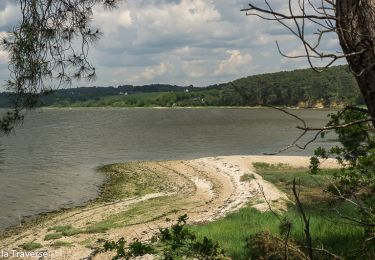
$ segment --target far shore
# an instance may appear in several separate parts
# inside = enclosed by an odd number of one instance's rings
[[[41,107],[38,109],[46,109],[44,110],[53,109],[272,109],[272,107],[260,106],[193,106],[181,107],[183,106],[167,107],[154,106],[146,107],[126,107],[104,106],[93,107],[87,106],[49,106],[47,107]],[[337,110],[341,108],[339,107],[277,107],[280,108],[291,110]]]
[[[309,164],[309,157],[291,156],[227,156],[209,157],[190,160],[138,162],[123,163],[104,166],[100,169],[108,176],[107,181],[102,187],[101,194],[97,199],[84,206],[70,209],[63,209],[59,211],[42,215],[20,227],[12,229],[0,237],[1,244],[4,249],[10,249],[17,248],[21,251],[25,249],[25,245],[32,245],[38,250],[45,250],[49,255],[48,259],[79,259],[90,256],[92,249],[99,246],[97,240],[101,238],[113,240],[125,237],[129,240],[135,238],[147,240],[154,234],[150,231],[167,225],[164,218],[174,219],[181,214],[188,214],[190,218],[190,223],[195,224],[211,222],[224,217],[229,213],[237,210],[245,206],[250,206],[260,211],[268,211],[268,205],[258,191],[260,186],[275,209],[282,211],[286,210],[289,200],[286,194],[271,183],[264,180],[255,170],[253,163],[265,163],[279,167],[306,168]],[[323,168],[338,168],[337,162],[330,159],[321,164]],[[101,255],[99,259],[107,259],[108,255]],[[249,180],[243,181],[245,175]]]

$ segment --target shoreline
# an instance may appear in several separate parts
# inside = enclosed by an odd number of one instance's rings
[[[113,190],[117,190],[118,176],[107,171],[105,181],[100,189],[99,195],[96,199],[92,200],[81,206],[61,209],[56,211],[42,214],[28,221],[20,227],[10,228],[0,236],[0,240],[8,246],[17,247],[23,242],[27,243],[30,238],[34,238],[42,244],[44,237],[53,224],[64,225],[81,223],[78,229],[86,228],[86,214],[92,214],[99,224],[107,219],[122,213],[124,205],[130,211],[139,204],[145,204],[147,209],[155,204],[159,203],[162,208],[166,202],[172,203],[181,199],[181,203],[176,203],[175,208],[166,208],[164,212],[157,212],[161,217],[157,218],[152,217],[150,221],[147,221],[148,214],[144,219],[148,225],[162,225],[161,218],[168,216],[177,216],[169,211],[180,208],[178,212],[190,212],[192,223],[203,223],[210,222],[223,217],[227,214],[251,203],[253,207],[261,211],[268,210],[264,202],[260,202],[256,194],[256,183],[261,182],[266,193],[270,196],[280,210],[285,210],[287,197],[271,184],[266,182],[256,174],[252,166],[252,162],[263,162],[273,164],[282,164],[289,165],[294,168],[305,168],[308,164],[310,157],[292,156],[254,156],[238,155],[236,156],[226,156],[208,157],[191,160],[138,162],[119,164],[101,167],[101,172],[107,167],[120,167],[124,165],[130,169],[148,169],[153,177],[145,181],[154,180],[156,171],[161,178],[148,193],[133,196],[138,190],[132,194],[113,194]],[[86,239],[104,236],[111,239],[118,237],[118,233],[132,235],[125,225],[124,229],[117,227],[93,234],[83,232],[76,235]],[[79,256],[87,255],[90,250],[86,248],[81,248],[78,243],[74,242],[75,247],[53,249],[50,245],[42,245],[53,255],[61,253],[76,257],[74,248],[79,247]],[[253,174],[255,182],[241,183],[241,176],[248,173]],[[143,219],[131,223],[133,230],[139,226],[139,232],[144,228]],[[176,182],[165,188],[164,182],[172,176],[176,177]],[[190,194],[197,199],[191,202],[181,198],[181,194]],[[333,168],[338,167],[332,160],[325,164],[325,168]],[[70,244],[76,237],[64,237]],[[196,202],[201,200],[211,203],[202,205]],[[211,209],[207,209],[207,205],[212,205]],[[107,215],[99,218],[98,214]],[[175,190],[174,185],[180,186]]]
[[[96,106],[92,107],[88,106],[49,106],[45,107],[40,107],[36,109],[48,110],[51,109],[51,110],[56,109],[56,110],[61,109],[73,110],[74,109],[125,109],[123,110],[132,109],[272,109],[271,107],[261,106],[191,106],[181,107],[183,106],[167,107],[154,106],[146,107],[126,107],[104,106]],[[290,110],[315,110],[319,111],[330,110],[338,110],[342,108],[338,107],[324,107],[320,108],[310,107],[282,107],[276,106],[279,108],[284,108]]]
[[[98,193],[97,197],[94,198],[87,201],[82,202],[81,205],[74,206],[70,207],[62,207],[58,209],[50,211],[40,213],[33,215],[28,216],[24,216],[20,224],[7,227],[0,233],[0,240],[16,235],[22,232],[26,229],[32,228],[37,225],[41,222],[46,221],[61,214],[69,212],[75,210],[83,209],[93,204],[98,203],[102,195],[102,190],[108,183],[107,176],[104,177],[103,183],[99,186]]]

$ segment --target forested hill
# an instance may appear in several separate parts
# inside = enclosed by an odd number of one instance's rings
[[[39,106],[82,106],[93,107],[97,106],[130,107],[159,106],[252,106],[264,104],[282,106],[317,107],[335,107],[350,103],[362,104],[359,91],[354,78],[348,70],[347,66],[335,66],[321,73],[308,69],[257,75],[239,79],[232,82],[200,88],[190,86],[186,87],[158,84],[142,86],[135,86],[127,85],[115,87],[96,87],[61,89],[42,99]],[[3,93],[0,96],[0,106],[5,107],[9,105],[9,94]]]
[[[258,75],[240,79],[233,81],[233,84],[227,84],[227,89],[229,96],[234,95],[238,97],[230,102],[236,103],[239,99],[245,105],[267,104],[272,105],[303,106],[311,107],[314,106],[336,106],[341,104],[354,103],[360,104],[363,103],[357,84],[354,77],[350,72],[348,66],[336,66],[319,73],[311,69],[307,69]]]

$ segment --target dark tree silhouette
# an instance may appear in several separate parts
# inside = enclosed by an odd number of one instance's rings
[[[286,13],[275,10],[273,6],[268,0],[264,0],[264,5],[260,5],[254,4],[255,1],[249,4],[249,7],[242,10],[248,15],[253,16],[257,16],[267,20],[278,22],[286,28],[301,41],[304,50],[304,54],[296,56],[288,56],[281,51],[279,44],[277,46],[281,54],[286,57],[293,58],[297,58],[306,57],[311,67],[318,71],[330,66],[340,59],[346,59],[356,79],[367,106],[370,118],[375,119],[375,0],[288,0],[288,10]],[[337,52],[325,52],[323,41],[335,33],[339,40],[342,50],[337,50]],[[315,61],[317,60],[326,62],[323,66],[317,67]],[[313,28],[314,33],[310,33]],[[372,119],[374,127],[375,121]]]
[[[90,44],[101,37],[101,32],[96,28],[92,28],[90,24],[93,14],[92,10],[95,5],[101,4],[109,8],[114,8],[119,0],[18,0],[21,13],[21,18],[19,24],[15,26],[1,42],[1,47],[9,53],[10,58],[9,67],[11,74],[10,78],[7,82],[7,90],[13,93],[14,103],[14,109],[9,111],[0,122],[0,129],[6,133],[12,130],[15,124],[23,119],[23,111],[34,107],[40,96],[49,93],[54,87],[69,83],[74,79],[86,79],[91,80],[95,78],[95,69],[87,60]]]
[[[356,225],[363,228],[364,234],[362,240],[363,248],[355,255],[364,259],[373,259],[375,253],[374,249],[375,233],[374,191],[375,153],[375,30],[375,0],[288,0],[286,13],[280,12],[267,0],[263,0],[265,5],[250,3],[248,8],[241,10],[252,16],[257,16],[263,19],[277,22],[286,28],[301,41],[305,53],[295,56],[290,56],[283,53],[277,42],[278,51],[285,57],[292,58],[306,58],[313,69],[319,72],[330,66],[340,59],[346,59],[367,105],[367,109],[352,106],[348,106],[341,111],[330,115],[331,120],[324,128],[309,127],[303,119],[282,108],[277,109],[299,120],[303,125],[298,127],[303,132],[292,144],[281,151],[296,146],[303,149],[319,137],[324,137],[327,132],[334,130],[337,135],[341,145],[327,150],[322,148],[315,149],[315,156],[311,158],[311,174],[317,174],[320,161],[330,157],[335,158],[342,166],[340,173],[336,175],[326,189],[337,201],[348,203],[353,206],[353,215],[349,216],[332,204],[332,209],[344,220],[343,224]],[[313,259],[313,247],[309,229],[310,219],[305,216],[302,205],[299,200],[294,181],[293,186],[293,193],[303,221],[308,255],[308,259]],[[324,40],[330,38],[332,33],[337,36],[342,49],[335,52],[325,52]],[[303,146],[296,144],[306,133],[312,131],[316,132],[313,138]],[[338,259],[340,258],[328,252],[331,257]],[[323,247],[322,251],[327,252]]]

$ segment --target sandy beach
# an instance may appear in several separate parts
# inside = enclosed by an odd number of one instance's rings
[[[204,223],[216,220],[247,205],[262,211],[268,210],[268,205],[264,199],[264,195],[274,208],[281,211],[286,210],[289,200],[288,196],[256,173],[252,163],[259,162],[288,165],[293,168],[306,168],[309,164],[309,157],[285,156],[220,156],[181,161],[133,162],[134,168],[141,173],[153,174],[155,180],[159,178],[163,184],[162,188],[156,192],[153,190],[146,194],[138,196],[134,196],[108,202],[98,201],[83,207],[62,212],[50,218],[42,220],[35,225],[21,229],[6,237],[1,240],[1,246],[3,250],[13,250],[22,251],[20,245],[31,242],[39,243],[43,246],[36,251],[45,251],[49,254],[45,259],[86,259],[92,254],[94,246],[99,246],[97,239],[116,240],[124,236],[128,242],[135,238],[147,240],[161,227],[167,227],[166,218],[174,219],[183,214],[188,214],[190,223]],[[75,234],[61,238],[67,246],[56,247],[56,240],[45,240],[46,236],[53,233],[53,227],[70,226],[77,230],[86,230]],[[99,233],[89,232],[90,227],[99,227],[101,223],[110,223],[114,224],[114,228]],[[322,164],[322,168],[338,168],[334,160],[327,160]],[[110,259],[111,255],[101,254],[92,259]],[[243,175],[250,175],[252,180],[244,182],[240,180]],[[261,186],[264,194],[259,191]]]

